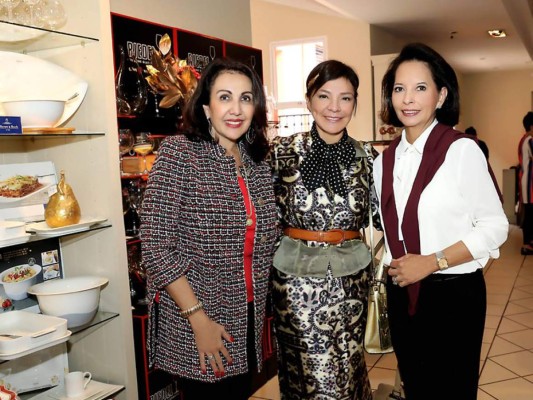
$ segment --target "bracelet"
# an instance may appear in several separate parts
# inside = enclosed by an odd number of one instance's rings
[[[202,301],[198,301],[198,303],[193,306],[189,308],[178,312],[178,315],[181,317],[186,319],[196,312],[202,309],[203,309],[203,305]]]

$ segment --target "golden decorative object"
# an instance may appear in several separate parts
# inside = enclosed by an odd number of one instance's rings
[[[55,228],[66,226],[78,223],[81,218],[81,212],[79,204],[70,185],[65,182],[65,175],[64,171],[60,171],[60,180],[57,186],[57,192],[51,196],[45,210],[45,220],[48,226]]]
[[[186,61],[177,59],[170,51],[171,45],[170,35],[164,34],[161,39],[158,46],[160,50],[154,50],[151,61],[152,65],[146,65],[146,70],[149,74],[146,80],[153,91],[163,96],[158,106],[164,108],[169,108],[180,102],[184,103],[188,101],[196,88],[200,75],[193,66],[187,65]]]

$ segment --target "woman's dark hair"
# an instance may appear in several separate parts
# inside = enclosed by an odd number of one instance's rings
[[[228,72],[241,74],[249,78],[252,83],[252,92],[254,104],[254,114],[252,119],[251,126],[254,132],[252,144],[245,140],[245,134],[240,139],[244,144],[246,151],[255,162],[264,161],[269,149],[269,145],[266,135],[267,122],[266,111],[266,102],[262,83],[256,72],[249,66],[241,62],[227,58],[216,58],[203,70],[201,78],[194,93],[185,108],[183,115],[183,133],[192,140],[214,141],[209,132],[209,124],[203,106],[209,105],[212,87],[216,79],[223,73]]]
[[[524,130],[529,131],[530,129],[533,125],[533,111],[530,111],[524,116],[523,121]]]
[[[439,122],[449,126],[453,126],[457,124],[459,120],[460,103],[459,100],[459,87],[456,75],[453,69],[440,54],[425,44],[419,43],[412,43],[405,46],[400,53],[391,63],[383,78],[382,83],[381,118],[384,123],[399,127],[403,126],[394,109],[392,103],[392,94],[394,87],[397,69],[402,63],[412,61],[419,61],[425,63],[429,69],[439,92],[445,86],[448,92],[445,101],[440,108],[436,110],[436,118]]]
[[[345,78],[350,82],[354,89],[354,97],[355,101],[354,110],[354,115],[357,107],[357,101],[359,82],[358,76],[352,68],[345,64],[337,60],[327,60],[315,66],[309,74],[306,81],[306,96],[309,100],[326,82],[340,78]]]

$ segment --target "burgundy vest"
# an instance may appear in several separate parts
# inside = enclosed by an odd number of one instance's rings
[[[383,170],[381,204],[383,223],[386,228],[386,236],[393,260],[399,258],[407,253],[420,254],[420,237],[418,215],[418,206],[421,194],[424,189],[431,181],[437,171],[445,160],[446,154],[451,144],[456,140],[462,138],[474,139],[471,135],[465,135],[448,126],[438,123],[431,132],[424,148],[421,163],[413,184],[405,209],[401,228],[403,234],[404,242],[400,241],[398,234],[398,226],[399,222],[396,207],[393,186],[393,173],[395,161],[395,151],[402,137],[396,138],[383,153]],[[420,286],[420,281],[406,287],[409,301],[408,309],[409,315],[413,316],[416,312],[417,303]],[[489,170],[499,196],[502,197],[489,164]]]

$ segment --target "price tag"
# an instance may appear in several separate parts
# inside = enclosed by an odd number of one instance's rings
[[[0,134],[3,135],[22,134],[22,126],[20,117],[12,116],[0,116]]]

